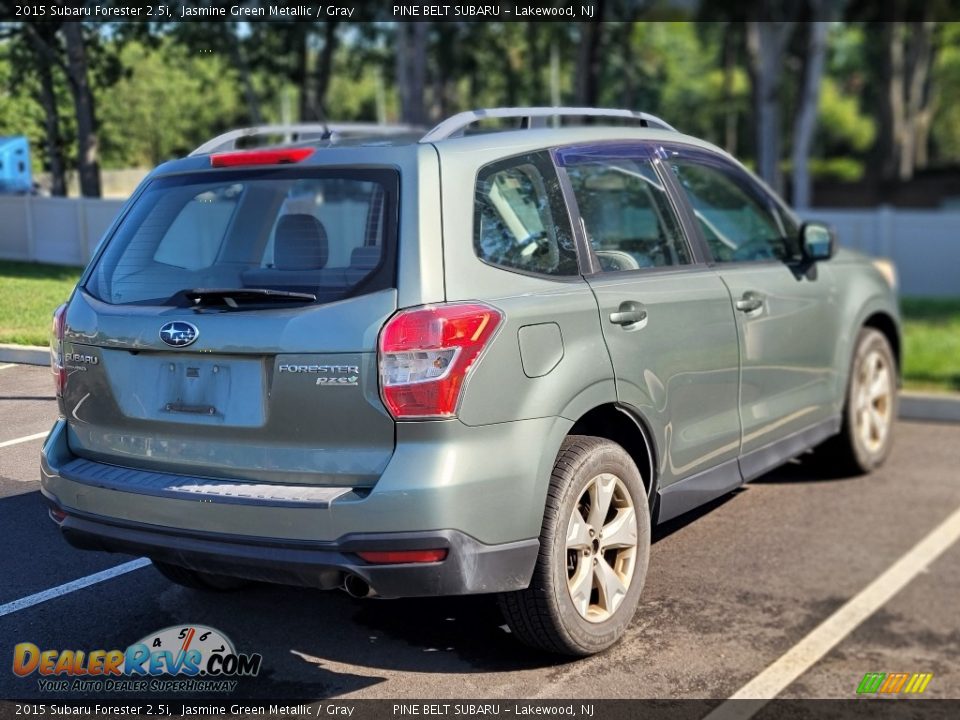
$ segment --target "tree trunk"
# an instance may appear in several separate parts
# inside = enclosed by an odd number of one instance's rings
[[[807,22],[808,37],[802,87],[794,123],[792,161],[792,187],[794,207],[799,210],[806,210],[810,204],[811,189],[808,165],[814,135],[816,128],[820,92],[826,49],[828,23],[823,21]],[[818,13],[815,9],[813,16],[818,18]]]
[[[69,82],[73,96],[77,123],[78,149],[78,170],[81,194],[85,197],[101,197],[100,173],[98,150],[98,129],[93,92],[89,82],[86,49],[84,44],[82,23],[76,22],[65,22],[63,26],[68,62],[67,69]]]
[[[780,167],[781,141],[781,107],[779,95],[779,83],[782,70],[783,54],[793,28],[793,22],[747,22],[747,42],[756,128],[756,153],[758,174],[777,192],[782,192],[782,175]]]
[[[920,153],[918,145],[922,138],[925,143],[927,138],[922,134],[921,127],[929,99],[928,82],[933,52],[932,34],[934,29],[934,22],[913,22],[911,26],[910,41],[910,50],[906,65],[907,72],[906,83],[905,114],[902,127],[902,137],[899,145],[900,155],[898,166],[898,178],[907,181],[913,177]]]
[[[401,121],[413,125],[423,125],[426,121],[424,94],[426,75],[426,64],[428,23],[416,22],[414,23],[400,23],[396,24],[397,84],[400,100]]]
[[[897,174],[904,113],[904,55],[903,22],[883,22],[868,29],[880,33],[882,48],[880,57],[881,71],[878,75],[886,80],[886,85],[879,97],[878,132],[873,154],[874,158],[873,164],[875,174],[885,180],[893,179]]]
[[[309,33],[305,25],[299,31],[298,44],[294,79],[299,89],[299,116],[300,122],[308,122],[314,119],[313,106],[311,99],[312,89],[309,80]]]
[[[33,28],[29,28],[26,35],[33,50],[39,79],[38,101],[44,111],[44,119],[47,161],[47,165],[51,178],[51,195],[56,196],[67,196],[66,168],[63,151],[59,117],[56,98],[54,79],[48,54],[50,50],[38,36]]]
[[[580,29],[581,37],[579,45],[575,93],[577,104],[583,107],[592,107],[598,105],[599,88],[601,72],[601,66],[599,49],[601,44],[604,25],[602,21],[604,10],[604,0],[599,0],[596,4],[596,22],[580,22]]]
[[[315,103],[323,117],[327,118],[326,105],[326,99],[332,76],[334,55],[338,44],[337,31],[338,21],[325,21],[324,32],[324,46],[319,58],[316,74],[317,78],[316,84]]]
[[[252,125],[262,125],[262,116],[259,101],[252,80],[249,65],[246,60],[237,32],[236,23],[231,23],[227,31],[230,35],[228,42],[233,62],[239,74],[248,111],[249,121]]]

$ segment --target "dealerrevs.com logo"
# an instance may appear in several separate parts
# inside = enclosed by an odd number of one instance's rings
[[[13,672],[22,678],[37,677],[39,691],[51,692],[233,692],[240,677],[256,677],[263,661],[260,654],[238,653],[228,637],[216,629],[200,625],[170,626],[147,636],[123,650],[104,650],[42,649],[34,643],[25,642],[15,645],[13,656]]]

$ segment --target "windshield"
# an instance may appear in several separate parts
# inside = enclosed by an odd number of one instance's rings
[[[115,232],[84,288],[95,297],[110,304],[178,304],[188,292],[201,288],[241,290],[248,289],[288,291],[287,300],[312,296],[320,303],[394,286],[398,174],[394,170],[262,169],[254,171],[226,171],[159,178],[150,184]]]

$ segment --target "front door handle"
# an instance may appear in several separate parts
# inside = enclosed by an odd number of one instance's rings
[[[759,309],[764,305],[764,300],[762,296],[753,292],[746,292],[741,299],[736,301],[735,305],[738,310],[748,313]]]
[[[643,304],[635,301],[624,301],[619,306],[617,311],[610,313],[609,318],[611,323],[623,326],[631,326],[641,322],[647,319],[647,311]]]

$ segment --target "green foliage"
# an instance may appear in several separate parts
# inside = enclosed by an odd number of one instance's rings
[[[186,48],[166,40],[153,49],[137,41],[126,44],[119,52],[119,58],[127,73],[114,86],[98,94],[103,162],[104,167],[152,166],[176,156],[182,156],[220,130],[239,124],[243,113],[236,74],[220,56],[189,53]]]
[[[933,85],[937,90],[937,102],[932,125],[932,140],[936,153],[941,161],[960,162],[960,104],[956,100],[960,95],[960,23],[944,23],[942,28],[941,47],[933,69]]]
[[[838,152],[850,152],[860,155],[864,154],[872,147],[876,134],[876,124],[873,119],[863,114],[857,97],[843,92],[838,82],[833,78],[825,77],[821,86],[818,131],[818,140],[832,155]]]

